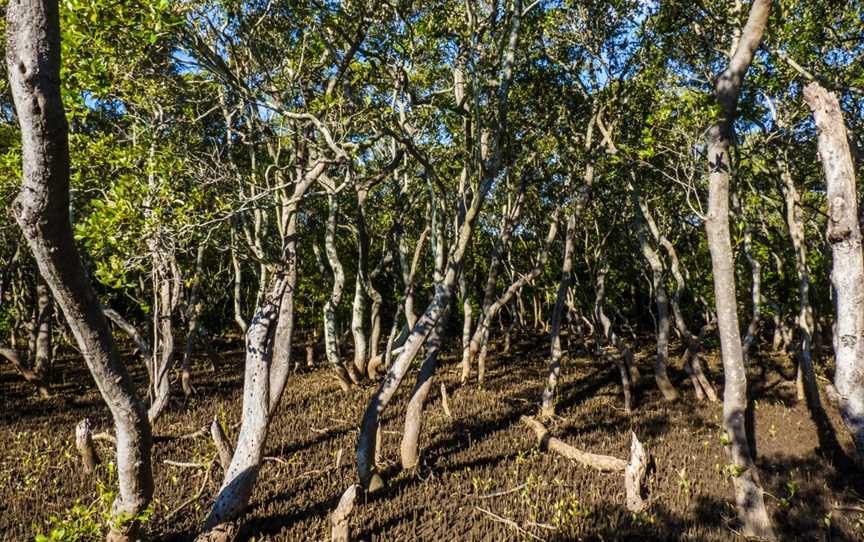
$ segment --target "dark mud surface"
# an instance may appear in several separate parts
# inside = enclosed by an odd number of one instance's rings
[[[650,507],[637,515],[625,509],[622,476],[598,473],[538,449],[533,434],[519,422],[520,416],[535,413],[544,378],[545,336],[533,336],[517,341],[509,355],[492,350],[486,384],[459,387],[456,356],[444,356],[438,379],[447,385],[453,420],[443,412],[437,382],[429,400],[420,468],[410,472],[400,472],[398,458],[404,399],[414,380],[406,381],[385,416],[383,428],[385,490],[363,501],[351,518],[352,532],[365,540],[670,540],[723,541],[737,538],[728,461],[721,442],[720,405],[696,401],[680,367],[673,366],[672,375],[683,397],[675,403],[664,403],[650,376],[650,344],[642,350],[638,409],[630,416],[624,415],[615,366],[574,351],[565,365],[557,419],[548,426],[554,435],[581,449],[628,458],[631,431],[635,432],[655,459],[650,484]],[[358,422],[372,389],[371,385],[343,395],[326,369],[293,374],[270,432],[268,454],[239,539],[262,541],[328,540],[327,514],[356,477],[353,461]],[[0,540],[32,540],[36,532],[46,532],[49,516],[62,516],[77,503],[96,510],[114,485],[105,466],[96,476],[83,476],[74,445],[74,425],[86,415],[96,421],[97,431],[111,431],[108,415],[82,362],[58,361],[56,397],[44,402],[5,365],[0,366]],[[864,479],[853,470],[836,468],[818,455],[816,430],[805,406],[795,400],[794,369],[789,362],[764,356],[755,361],[750,373],[760,469],[768,507],[782,540],[864,540]],[[222,477],[209,436],[179,438],[209,424],[215,414],[223,417],[232,438],[236,438],[242,380],[242,353],[224,351],[215,372],[202,362],[196,369],[197,395],[187,403],[178,396],[155,429],[156,502],[147,530],[154,541],[189,540],[202,522]],[[109,441],[96,442],[106,463],[113,452]],[[171,466],[166,461],[212,464],[210,468]],[[827,407],[836,428],[841,426],[834,407]],[[710,361],[718,388],[717,360]],[[841,431],[840,442],[849,449],[849,441]],[[131,362],[140,378],[140,362]]]

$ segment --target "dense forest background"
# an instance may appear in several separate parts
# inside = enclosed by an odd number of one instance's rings
[[[46,540],[231,539],[305,538],[374,537],[429,539],[624,539],[631,537],[722,539],[726,537],[855,539],[864,535],[864,497],[853,484],[864,448],[864,328],[864,274],[855,180],[864,172],[864,3],[857,1],[546,1],[253,1],[1,0],[6,56],[0,90],[0,360],[4,358],[2,440],[10,451],[0,475],[11,511],[0,525],[16,540],[42,533]],[[398,508],[451,502],[425,480],[449,476],[459,453],[488,441],[509,452],[505,463],[478,467],[492,480],[532,446],[531,428],[547,450],[627,480],[626,511],[601,508],[626,498],[610,474],[585,474],[579,490],[552,489],[517,476],[510,486],[481,477],[453,491],[473,491],[482,513],[423,520]],[[315,471],[308,483],[288,490],[287,512],[268,513],[277,480]],[[781,431],[774,448],[798,453],[797,480],[777,475],[789,468],[759,457]],[[555,475],[535,449],[528,461],[547,485],[569,476],[556,458]],[[76,468],[95,473],[83,481],[58,482],[50,464],[77,480]],[[302,436],[319,423],[336,444]],[[699,491],[719,500],[695,510]],[[645,416],[674,432],[661,438]],[[548,503],[527,514],[521,506],[531,500]],[[583,495],[609,483],[619,492]]]

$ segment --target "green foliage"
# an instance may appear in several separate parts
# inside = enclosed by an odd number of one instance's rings
[[[98,467],[96,488],[97,496],[89,505],[79,500],[69,509],[59,516],[49,515],[45,523],[46,532],[41,532],[35,536],[34,542],[97,542],[104,540],[106,530],[110,528],[122,531],[124,526],[134,522],[140,524],[147,523],[152,513],[152,507],[135,516],[121,514],[115,517],[111,514],[111,508],[118,494],[111,484],[116,478],[115,466],[112,462],[103,467]]]

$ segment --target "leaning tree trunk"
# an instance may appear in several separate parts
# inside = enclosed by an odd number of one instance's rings
[[[836,294],[836,318],[834,336],[834,345],[836,362],[834,384],[839,397],[841,415],[854,440],[859,459],[864,458],[864,258],[862,254],[862,237],[859,224],[855,173],[844,120],[837,97],[816,83],[811,83],[804,90],[805,99],[813,113],[818,132],[818,150],[826,179],[828,208],[827,238],[831,246],[833,260],[831,278]]]
[[[269,426],[287,382],[291,362],[290,358],[294,321],[293,307],[297,278],[297,208],[307,189],[322,173],[326,163],[321,161],[297,181],[288,204],[284,204],[281,225],[284,232],[282,252],[282,271],[270,273],[271,283],[249,326],[246,338],[246,359],[241,426],[237,444],[217,498],[207,518],[204,530],[197,541],[227,542],[236,534],[237,525],[236,521],[246,508],[263,460]],[[223,448],[219,455],[227,457],[228,453]]]
[[[270,364],[272,356],[272,327],[276,319],[287,284],[287,278],[283,273],[271,274],[272,283],[249,325],[246,338],[246,353],[242,413],[243,420],[234,453],[215,502],[205,522],[204,530],[197,540],[201,542],[225,542],[234,538],[237,529],[236,520],[245,510],[262,464],[270,417]]]
[[[51,0],[18,0],[7,5],[6,50],[7,74],[21,129],[23,170],[21,191],[13,203],[13,212],[33,253],[41,274],[62,311],[114,420],[117,440],[116,455],[120,492],[111,510],[115,522],[108,539],[119,541],[138,538],[137,519],[149,504],[153,494],[151,458],[152,437],[144,406],[136,395],[134,384],[116,351],[109,327],[87,276],[74,240],[69,211],[69,156],[67,126],[60,93],[60,32],[58,2]]]
[[[426,357],[421,366],[414,389],[412,391],[406,410],[404,430],[400,448],[400,458],[403,469],[410,469],[417,465],[419,458],[419,440],[422,427],[424,408],[427,397],[432,386],[443,330],[447,317],[446,311],[441,317],[432,332],[427,342],[427,348]]]
[[[42,398],[46,399],[51,397],[48,383],[43,380],[43,377],[38,374],[26,363],[22,359],[22,357],[17,350],[13,348],[0,343],[0,357],[3,357],[13,365],[18,373],[28,382],[35,386]]]
[[[484,295],[480,311],[467,349],[463,349],[463,373],[466,379],[470,372],[470,368],[480,349],[485,348],[485,344],[484,327],[488,330],[489,325],[487,321],[493,317],[489,312],[489,308],[493,303],[503,256],[509,246],[514,224],[520,214],[523,200],[525,186],[528,176],[527,166],[520,177],[520,185],[514,201],[506,206],[498,229],[499,233],[494,242],[489,260],[487,278],[484,288]]]
[[[724,372],[723,425],[726,432],[729,453],[736,472],[733,478],[738,512],[743,525],[743,535],[771,539],[775,538],[771,522],[764,504],[763,492],[747,436],[747,379],[738,320],[733,256],[730,238],[729,217],[730,181],[732,163],[729,150],[734,143],[734,121],[741,84],[766,27],[771,4],[771,0],[754,0],[747,22],[727,68],[716,80],[714,94],[720,109],[720,120],[707,131],[707,155],[709,163],[709,193],[708,212],[705,223],[712,264],[716,308]]]
[[[481,337],[481,347],[477,362],[478,368],[478,382],[482,383],[484,378],[489,333],[492,319],[499,314],[501,310],[523,287],[531,282],[543,272],[551,247],[557,236],[559,211],[557,207],[553,213],[547,234],[534,267],[528,272],[523,274],[516,280],[496,299],[486,309],[486,315],[480,327]]]
[[[497,104],[496,133],[491,137],[490,154],[488,161],[481,155],[485,162],[482,177],[455,237],[455,244],[449,253],[449,258],[441,281],[436,281],[435,291],[432,300],[411,331],[398,358],[391,365],[383,382],[371,398],[363,416],[356,449],[356,461],[359,478],[363,486],[368,489],[375,475],[372,468],[375,456],[377,430],[380,418],[402,381],[412,362],[434,327],[449,308],[457,280],[462,270],[466,253],[483,204],[494,180],[502,169],[503,137],[507,130],[508,95],[513,73],[522,12],[521,0],[514,0],[510,20],[510,30],[501,54],[500,76],[496,98]]]

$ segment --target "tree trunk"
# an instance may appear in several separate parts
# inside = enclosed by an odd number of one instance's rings
[[[200,300],[200,286],[204,252],[207,245],[201,244],[197,247],[196,264],[190,288],[188,304],[186,308],[187,332],[181,370],[181,383],[184,394],[187,398],[193,394],[195,390],[191,382],[191,361],[194,345],[199,335],[199,318],[204,306]]]
[[[30,366],[22,361],[21,356],[18,351],[13,348],[0,343],[0,356],[8,360],[15,368],[18,373],[28,382],[34,385],[43,399],[51,398],[50,390],[47,383],[37,373],[32,370]]]
[[[471,300],[468,292],[467,281],[463,273],[459,278],[460,296],[462,300],[463,312],[462,346],[463,348],[461,382],[463,385],[467,382],[470,376],[471,368],[470,352],[472,335],[472,309]]]
[[[75,432],[75,444],[81,456],[85,474],[92,475],[100,462],[99,458],[95,449],[92,436],[92,423],[87,417],[77,424]]]
[[[269,427],[270,409],[270,364],[272,356],[272,331],[288,281],[285,274],[271,274],[272,283],[249,326],[246,339],[246,354],[241,427],[236,447],[215,502],[206,520],[204,530],[196,540],[200,542],[223,542],[233,539],[237,528],[236,521],[246,508],[263,460],[264,448]]]
[[[333,281],[333,286],[331,294],[324,307],[324,329],[325,351],[327,359],[332,368],[335,372],[339,383],[343,391],[347,391],[353,382],[339,358],[338,347],[339,336],[336,315],[336,311],[341,300],[344,283],[344,275],[343,268],[339,259],[335,244],[335,236],[337,207],[336,196],[331,194],[328,198],[329,210],[325,239],[325,252],[332,271]]]
[[[550,353],[547,381],[542,397],[541,416],[547,419],[555,414],[555,407],[554,403],[557,392],[557,387],[560,370],[560,363],[562,355],[560,335],[561,323],[567,290],[569,289],[572,272],[576,218],[574,214],[568,214],[565,232],[563,261],[560,281],[551,318]]]
[[[78,254],[69,216],[69,158],[67,126],[60,93],[60,36],[58,3],[52,0],[20,0],[7,5],[6,50],[7,74],[21,129],[23,170],[21,191],[13,203],[13,212],[32,251],[42,276],[50,288],[72,331],[114,420],[117,439],[116,451],[119,482],[119,495],[112,508],[112,515],[118,522],[108,538],[118,541],[138,538],[137,516],[146,509],[153,495],[151,456],[152,438],[144,407],[136,396],[134,383],[116,352],[110,330]],[[137,518],[130,521],[119,521],[122,518]]]
[[[729,200],[731,168],[729,149],[734,143],[734,121],[741,84],[766,27],[771,4],[771,0],[754,0],[747,22],[726,70],[716,79],[714,95],[721,109],[719,122],[708,129],[707,137],[707,155],[709,163],[709,193],[708,212],[705,223],[712,263],[716,308],[724,372],[723,424],[728,440],[728,450],[736,471],[733,479],[739,516],[743,524],[743,535],[771,539],[775,538],[771,522],[764,504],[763,492],[747,438],[747,379],[738,320],[734,268],[729,226]]]
[[[231,237],[231,246],[230,255],[232,267],[234,272],[233,281],[233,303],[234,319],[238,326],[241,332],[245,335],[248,328],[248,324],[243,316],[242,303],[242,269],[237,254],[235,243],[235,235],[232,228]]]
[[[35,336],[32,367],[34,372],[47,388],[50,383],[50,372],[52,360],[52,322],[54,313],[53,302],[49,289],[42,278],[38,276],[36,286],[36,319]]]
[[[157,262],[154,274],[154,280],[158,295],[156,306],[154,310],[155,319],[154,334],[158,340],[154,340],[155,347],[151,369],[151,379],[153,395],[153,400],[148,410],[148,419],[152,425],[162,414],[167,407],[170,395],[170,371],[173,365],[174,359],[173,315],[175,297],[172,291],[172,281],[169,274],[168,266],[162,257],[156,256]]]
[[[554,402],[556,395],[562,354],[560,336],[562,317],[571,280],[576,229],[576,222],[589,200],[594,176],[594,166],[590,161],[586,166],[583,177],[583,183],[579,190],[572,210],[567,215],[564,243],[564,249],[561,275],[555,303],[551,318],[550,343],[550,360],[548,368],[547,381],[541,400],[541,417],[546,418],[554,416]],[[592,145],[593,129],[597,118],[595,113],[591,118],[586,132],[585,143],[586,150],[590,151]],[[568,185],[572,182],[568,179]]]
[[[739,215],[743,223],[743,250],[751,270],[751,316],[742,345],[744,365],[748,363],[750,351],[756,341],[759,328],[762,298],[761,289],[761,265],[753,250],[752,233],[751,228],[735,194],[731,194],[734,213]]]
[[[354,346],[353,372],[358,375],[366,375],[366,366],[368,345],[365,327],[365,315],[367,303],[367,297],[365,289],[363,277],[361,275],[362,271],[358,267],[358,273],[355,279],[355,291],[352,308],[351,330]]]
[[[605,276],[608,271],[605,267],[601,267],[596,276],[595,319],[602,327],[602,337],[619,352],[620,359],[613,360],[620,371],[623,392],[625,413],[631,413],[634,407],[633,387],[635,379],[633,369],[633,356],[632,352],[617,335],[613,329],[611,321],[605,313],[604,309],[605,295]]]
[[[406,410],[404,429],[400,450],[400,456],[403,469],[410,469],[417,465],[419,458],[419,440],[422,427],[424,405],[433,383],[433,379],[437,363],[437,358],[442,338],[442,334],[447,317],[446,312],[439,320],[428,339],[426,357],[420,368],[415,386],[410,397]]]
[[[527,166],[520,177],[520,184],[514,201],[506,206],[498,229],[499,234],[495,239],[489,259],[489,265],[480,312],[467,349],[463,349],[463,373],[466,379],[475,358],[481,349],[485,348],[485,342],[488,337],[488,325],[487,320],[493,317],[489,312],[489,308],[493,303],[503,255],[509,246],[514,224],[520,213],[524,196],[524,190],[529,171]],[[478,376],[480,371],[478,366]]]
[[[834,384],[839,397],[841,415],[854,440],[859,459],[864,458],[864,258],[862,254],[862,238],[858,219],[856,177],[845,125],[837,97],[815,82],[805,87],[804,96],[813,114],[817,129],[819,154],[826,180],[828,208],[827,238],[831,246],[833,259],[831,275],[832,284],[836,292],[836,314],[834,344],[836,362]]]
[[[669,318],[669,305],[666,292],[664,267],[659,255],[655,249],[648,241],[646,229],[646,218],[642,212],[643,205],[638,189],[632,184],[630,187],[636,221],[636,228],[640,246],[643,256],[651,268],[651,281],[654,292],[657,315],[656,321],[657,327],[657,353],[654,366],[654,374],[657,385],[666,400],[671,401],[677,400],[678,396],[677,391],[667,375],[667,363],[668,359],[670,323]]]

